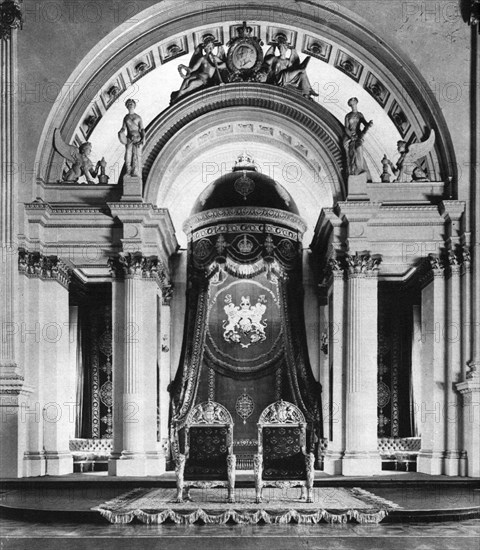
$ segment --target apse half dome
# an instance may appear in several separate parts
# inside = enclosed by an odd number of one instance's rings
[[[193,215],[210,210],[222,208],[243,207],[249,207],[254,206],[258,207],[271,208],[299,215],[299,212],[294,200],[284,187],[268,176],[258,171],[251,156],[243,153],[237,160],[231,172],[222,176],[209,185],[200,195],[195,203],[191,214]]]

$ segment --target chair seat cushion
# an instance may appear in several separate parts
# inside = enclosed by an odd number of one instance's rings
[[[294,480],[306,479],[306,468],[305,457],[302,452],[289,457],[273,458],[264,456],[263,472],[262,479],[279,480],[289,479]]]
[[[227,479],[227,455],[222,456],[209,459],[187,459],[185,464],[184,477],[185,480],[205,479]]]

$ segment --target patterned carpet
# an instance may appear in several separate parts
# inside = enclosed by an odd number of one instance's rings
[[[227,504],[227,489],[191,489],[191,500],[181,503],[175,503],[176,490],[172,489],[160,488],[153,489],[137,488],[91,509],[97,511],[111,523],[131,523],[134,519],[147,524],[158,524],[168,521],[183,525],[198,522],[209,524],[221,524],[230,521],[243,524],[296,522],[302,524],[314,524],[322,521],[330,523],[345,523],[349,521],[355,521],[359,523],[379,523],[394,508],[400,507],[396,504],[359,488],[320,487],[314,489],[313,502],[308,504],[300,499],[300,489],[290,488],[266,488],[263,493],[263,503],[255,504],[255,489],[236,489],[236,504]]]

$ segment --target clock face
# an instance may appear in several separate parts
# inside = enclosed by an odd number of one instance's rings
[[[257,41],[251,38],[239,38],[231,46],[228,52],[227,59],[227,64],[230,70],[234,73],[245,73],[248,71],[255,71],[259,69],[263,59],[263,53],[261,48]]]

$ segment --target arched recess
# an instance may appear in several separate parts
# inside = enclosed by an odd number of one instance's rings
[[[324,108],[285,90],[259,84],[236,84],[224,87],[220,93],[213,89],[190,96],[156,118],[147,129],[148,138],[144,150],[144,195],[146,202],[168,206],[177,229],[188,215],[196,197],[211,180],[230,170],[237,155],[246,149],[253,154],[260,170],[280,182],[294,197],[310,229],[313,230],[320,209],[346,197],[341,173],[342,157],[341,142],[342,128],[339,122]]]
[[[282,4],[267,0],[259,5],[255,0],[247,0],[238,4],[233,0],[211,3],[198,0],[181,1],[167,0],[145,10],[116,29],[97,45],[74,71],[68,81],[76,95],[67,94],[54,105],[46,123],[37,153],[38,179],[49,182],[54,164],[57,168],[61,160],[51,147],[54,128],[60,128],[65,139],[71,143],[79,140],[78,131],[90,109],[97,108],[103,134],[108,130],[115,138],[121,109],[124,99],[133,92],[133,83],[141,90],[142,82],[153,82],[154,71],[167,71],[171,75],[175,73],[177,63],[188,61],[195,42],[195,34],[219,28],[227,42],[229,30],[244,20],[257,25],[266,38],[272,26],[286,29],[297,37],[297,49],[304,54],[311,53],[308,49],[311,40],[319,41],[332,48],[329,61],[313,59],[308,68],[314,70],[313,79],[324,85],[322,69],[342,83],[347,82],[348,95],[361,96],[367,117],[378,105],[378,100],[374,100],[368,79],[375,78],[384,88],[389,96],[374,119],[391,120],[393,107],[402,111],[408,123],[407,139],[423,139],[428,128],[435,129],[437,136],[435,150],[428,158],[428,169],[438,179],[455,176],[455,159],[450,136],[439,105],[431,94],[425,94],[426,82],[409,60],[375,33],[373,28],[354,13],[337,4],[303,0]],[[160,49],[172,40],[183,36],[187,53],[173,61],[159,59],[154,69],[139,80],[132,78],[126,82],[136,61],[153,47],[158,58]],[[337,65],[338,56],[345,54],[362,66],[362,75],[357,78],[350,77]],[[105,104],[105,92],[119,75],[123,75],[124,88],[118,99],[109,106]],[[347,110],[343,96],[340,104],[326,104],[324,94],[321,98],[326,108],[340,122]],[[371,143],[366,143],[367,155],[374,142],[384,144],[385,138],[372,129]],[[400,134],[393,131],[388,137],[390,152]],[[152,96],[156,90],[147,88],[141,93]],[[157,113],[151,113],[148,122],[152,121],[163,108],[159,107]],[[87,134],[84,139],[94,137]]]

